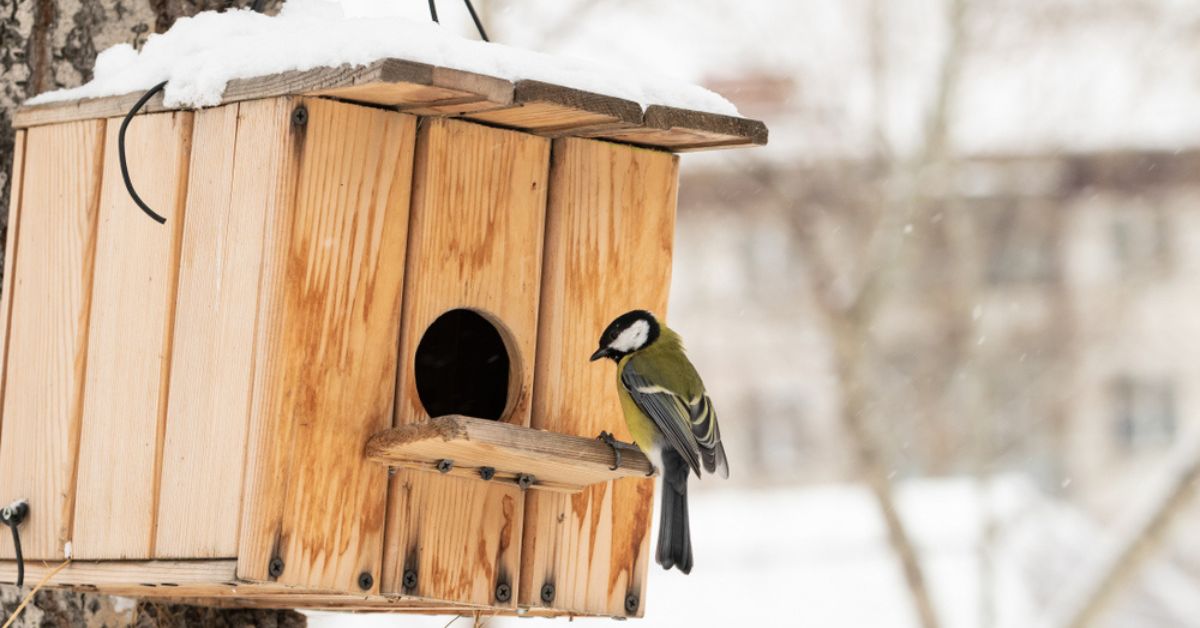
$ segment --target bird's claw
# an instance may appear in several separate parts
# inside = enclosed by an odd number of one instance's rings
[[[614,464],[610,468],[610,470],[616,470],[620,468],[622,459],[622,455],[619,446],[618,447],[619,442],[612,434],[606,431],[601,431],[600,435],[596,438],[610,446],[614,454]]]
[[[658,473],[658,469],[652,464],[650,464],[650,469],[645,475],[645,477],[655,477]]]

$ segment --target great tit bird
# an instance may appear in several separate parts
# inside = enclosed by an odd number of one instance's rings
[[[728,467],[715,412],[699,375],[687,357],[680,336],[659,322],[648,311],[634,310],[617,317],[605,330],[599,341],[599,348],[590,356],[592,361],[607,357],[617,363],[617,389],[626,421],[637,447],[644,452],[663,477],[660,529],[655,560],[666,570],[676,567],[687,575],[693,566],[687,503],[687,483],[690,470],[700,477],[702,465],[706,472],[728,478]],[[606,432],[599,437],[613,446],[619,464],[620,444]]]

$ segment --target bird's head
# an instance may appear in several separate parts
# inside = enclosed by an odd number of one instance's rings
[[[601,336],[598,350],[591,355],[590,360],[594,361],[606,357],[618,362],[624,356],[645,348],[657,340],[661,332],[660,324],[650,312],[642,310],[633,310],[620,316],[610,323]]]

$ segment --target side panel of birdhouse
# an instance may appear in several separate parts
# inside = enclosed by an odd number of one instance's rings
[[[498,327],[509,359],[507,404],[499,420],[528,426],[535,347],[550,141],[531,135],[441,118],[423,120],[418,143],[400,355],[396,424],[416,423],[429,417],[418,391],[418,347],[434,320],[451,309],[465,308],[476,312]],[[512,608],[515,604],[524,497],[512,481],[488,481],[439,475],[432,470],[399,470],[391,483],[383,589],[385,593]],[[468,399],[482,382],[460,380],[450,399]],[[433,367],[452,356],[423,356],[421,364]]]
[[[104,145],[105,123],[101,120],[36,127],[17,136],[4,280],[3,310],[8,320],[2,432],[0,439],[0,504],[24,497],[31,503],[30,516],[21,529],[23,556],[33,559],[60,559],[70,535],[76,457],[96,223]],[[11,558],[15,555],[10,535],[0,535],[0,557]]]
[[[290,99],[266,99],[208,109],[196,113],[182,240],[172,358],[155,549],[157,558],[236,558],[251,385],[253,380],[253,346],[265,223],[277,221],[296,184],[290,153],[279,149],[287,145],[294,102]]]
[[[627,442],[630,438],[617,397],[613,364],[588,362],[602,331],[611,320],[630,309],[646,309],[665,317],[670,280],[677,188],[677,157],[668,153],[582,139],[560,139],[555,142],[551,173],[538,349],[531,427],[580,436],[594,437],[604,430]],[[641,616],[649,552],[654,486],[652,479],[628,478],[596,485],[576,495],[532,491],[527,497],[520,600],[522,605],[609,616]]]
[[[396,361],[416,126],[414,116],[318,99],[301,99],[287,137],[275,145],[296,175],[292,201],[266,224],[254,354],[255,366],[237,573],[242,578],[323,590],[374,593],[379,591],[388,474],[387,467],[364,459],[364,446],[370,436],[391,426],[396,377]]]
[[[165,420],[180,236],[182,229],[193,113],[174,112],[139,116],[129,128],[126,144],[130,174],[142,198],[168,221],[162,225],[150,219],[132,201],[122,181],[117,154],[118,119],[108,120],[96,249],[80,444],[73,542],[75,558],[98,559],[148,558],[152,556],[157,492]]]

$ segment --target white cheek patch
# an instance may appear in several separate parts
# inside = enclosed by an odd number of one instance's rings
[[[641,348],[647,341],[650,329],[649,323],[644,320],[637,320],[626,329],[620,333],[616,339],[609,346],[610,348],[623,353],[627,353]]]

